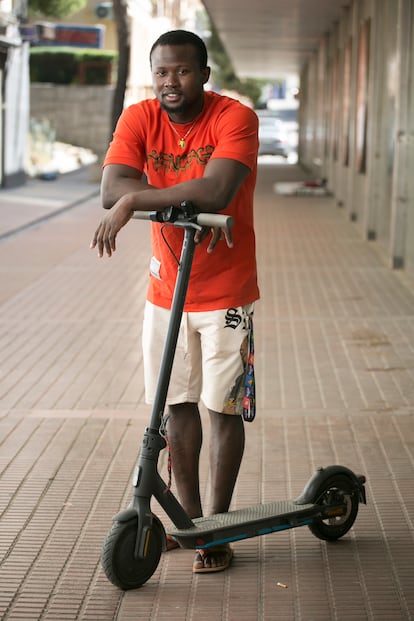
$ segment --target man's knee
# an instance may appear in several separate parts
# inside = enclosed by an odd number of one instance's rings
[[[197,414],[199,410],[198,409],[198,404],[190,402],[183,402],[185,403],[173,404],[168,405],[168,410],[170,414],[175,415],[181,415],[179,414],[186,415]]]

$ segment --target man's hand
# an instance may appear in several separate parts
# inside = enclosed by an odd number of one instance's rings
[[[196,231],[194,238],[196,244],[200,244],[205,238],[208,234],[210,230],[211,234],[211,239],[207,249],[207,253],[212,253],[219,240],[225,240],[229,248],[233,248],[233,242],[231,229],[227,227],[223,228],[214,227],[210,229],[207,227],[202,227],[202,231]]]
[[[121,228],[126,225],[128,221],[132,218],[134,211],[130,205],[131,202],[126,195],[119,200],[114,206],[108,215],[100,223],[95,233],[90,245],[91,250],[97,247],[99,258],[103,257],[104,250],[109,258],[116,249],[116,237]]]

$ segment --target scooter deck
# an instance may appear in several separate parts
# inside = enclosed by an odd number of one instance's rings
[[[172,527],[167,530],[168,535],[177,540],[181,547],[190,549],[207,547],[221,543],[226,543],[282,530],[310,524],[314,518],[322,514],[322,506],[314,504],[298,504],[294,501],[290,500],[255,505],[246,508],[194,519],[194,527],[182,530]]]

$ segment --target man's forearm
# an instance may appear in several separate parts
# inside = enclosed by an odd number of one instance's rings
[[[218,191],[219,185],[215,179],[204,177],[183,182],[164,188],[154,188],[148,185],[125,196],[125,208],[135,211],[160,211],[170,206],[178,206],[184,201],[191,201],[199,211],[216,212],[224,209],[227,205],[227,196],[222,192]]]
[[[121,177],[106,183],[103,181],[101,188],[101,196],[102,206],[106,209],[110,209],[120,198],[126,194],[140,192],[147,190],[153,187],[148,184],[145,178],[139,179],[135,179],[131,177]]]

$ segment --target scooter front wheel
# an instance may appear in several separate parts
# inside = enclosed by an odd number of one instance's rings
[[[135,553],[137,530],[137,517],[124,522],[115,522],[108,533],[103,545],[101,561],[105,573],[109,581],[116,586],[124,590],[128,590],[140,587],[153,575],[159,563],[163,545],[163,535],[160,527],[155,519],[148,534],[148,539],[144,558],[136,558]]]
[[[346,475],[333,475],[321,484],[315,492],[315,503],[321,505],[325,508],[333,507],[343,503],[346,507],[345,513],[341,515],[332,515],[315,519],[309,526],[310,531],[318,538],[324,540],[333,541],[340,538],[348,532],[354,523],[357,516],[359,504],[359,496],[355,484]]]

